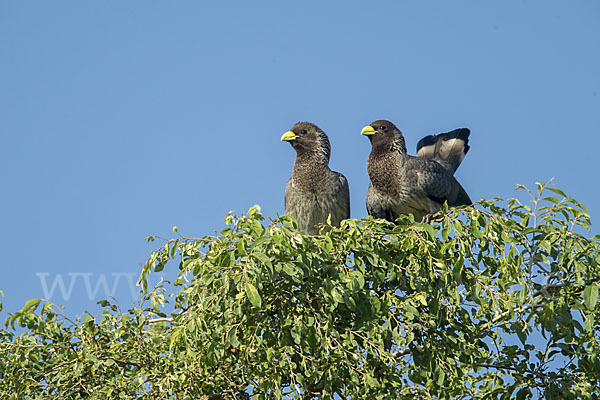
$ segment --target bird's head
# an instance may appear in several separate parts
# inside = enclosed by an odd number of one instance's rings
[[[308,122],[298,122],[293,126],[291,130],[282,135],[281,140],[289,142],[296,151],[298,155],[316,155],[323,161],[327,163],[330,157],[331,148],[329,140],[326,134],[315,124]]]
[[[403,153],[407,152],[404,138],[401,132],[392,122],[385,120],[377,120],[366,126],[362,129],[361,134],[368,137],[372,145],[373,149],[384,149],[390,151],[399,151]]]

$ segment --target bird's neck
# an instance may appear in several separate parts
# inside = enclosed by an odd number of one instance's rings
[[[407,155],[407,150],[404,138],[405,137],[401,136],[397,138],[396,138],[392,144],[390,151],[397,152],[398,152],[403,155]]]
[[[294,166],[292,174],[292,179],[295,185],[302,186],[309,184],[315,184],[324,180],[330,171],[328,164],[328,160],[325,160],[317,154],[312,154],[312,156],[308,154],[298,154]]]
[[[407,151],[405,142],[404,138],[401,136],[392,141],[380,142],[373,142],[373,145],[371,154],[374,154],[378,156],[385,156],[388,154],[398,154],[406,155]]]
[[[317,169],[322,168],[328,169],[329,159],[328,155],[325,152],[317,150],[308,151],[298,152],[296,156],[295,164],[294,168],[299,167],[309,166]]]

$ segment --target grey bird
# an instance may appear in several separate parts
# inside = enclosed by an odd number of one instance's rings
[[[408,155],[404,138],[400,130],[390,121],[378,120],[363,128],[360,134],[368,136],[372,146],[368,161],[368,172],[370,179],[366,202],[368,214],[378,218],[383,218],[393,222],[402,214],[413,214],[416,221],[428,221],[431,216],[442,209],[443,204],[447,201],[449,206],[459,206],[472,204],[467,193],[453,175],[469,150],[468,139],[470,132],[468,128],[461,128],[445,133],[427,136],[419,141],[417,148],[418,157]]]
[[[282,135],[281,140],[289,142],[296,152],[296,158],[291,177],[288,182],[285,191],[285,213],[297,219],[299,229],[311,235],[319,233],[316,225],[326,223],[329,217],[332,225],[338,226],[342,220],[350,218],[350,203],[349,186],[346,177],[338,172],[332,171],[329,167],[331,148],[329,140],[324,131],[314,124],[309,122],[297,122],[292,129]]]

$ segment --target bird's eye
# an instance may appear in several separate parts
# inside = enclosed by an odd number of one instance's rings
[[[380,130],[385,131],[387,128],[387,126],[385,125],[381,125],[380,128]]]
[[[300,133],[304,135],[307,134],[307,130],[303,129],[303,131],[302,129]]]

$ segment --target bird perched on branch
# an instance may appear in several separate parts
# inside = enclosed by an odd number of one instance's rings
[[[451,206],[471,205],[472,203],[467,193],[453,175],[469,150],[468,139],[470,132],[468,128],[460,128],[447,133],[427,136],[419,141],[417,148],[418,157],[408,155],[404,138],[400,130],[390,121],[378,120],[363,128],[361,134],[368,137],[373,147],[368,159],[368,171],[370,179],[366,202],[368,214],[378,218],[383,218],[393,222],[402,214],[413,214],[416,221],[429,220],[431,215],[441,210],[445,201]]]
[[[326,223],[329,217],[333,226],[338,226],[342,220],[350,218],[350,199],[348,182],[343,174],[330,170],[329,163],[331,149],[330,142],[324,131],[314,124],[309,122],[297,122],[291,130],[283,134],[280,140],[289,142],[296,152],[296,158],[291,177],[288,182],[285,191],[285,213],[292,216],[297,220],[299,229],[309,234],[318,234],[318,229],[316,225]]]

